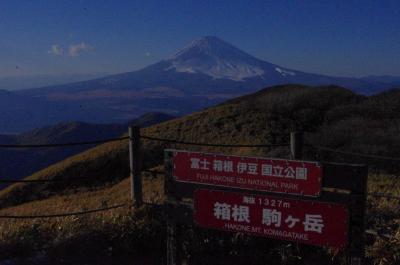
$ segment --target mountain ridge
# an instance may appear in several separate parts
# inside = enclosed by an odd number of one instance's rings
[[[124,124],[97,124],[81,122],[65,122],[32,130],[16,135],[0,135],[0,144],[13,144],[17,145],[34,144],[54,144],[102,140],[111,138],[115,138],[127,133],[129,125],[137,125],[143,127],[147,127],[154,124],[159,123],[175,118],[175,117],[161,113],[148,113]],[[13,179],[18,179],[28,176],[34,172],[73,155],[96,146],[97,145],[86,145],[82,146],[78,146],[58,148],[22,149],[0,149],[0,161],[2,165],[0,169],[0,178]]]
[[[68,73],[64,74],[44,74],[28,75],[12,76],[8,76],[0,77],[0,89],[5,89],[13,91],[24,89],[28,89],[36,87],[42,87],[60,85],[62,84],[76,82],[93,79],[109,75],[108,73],[86,73],[88,74],[80,73]]]
[[[70,89],[74,87],[78,90],[90,89],[90,82],[94,82],[92,88],[95,89],[97,85],[113,88],[121,88],[128,87],[131,89],[136,89],[148,85],[153,86],[159,81],[142,80],[140,79],[150,78],[149,74],[153,75],[158,74],[162,75],[162,72],[166,72],[170,74],[173,69],[177,73],[189,73],[197,82],[203,78],[192,76],[195,74],[202,74],[213,79],[222,79],[220,82],[229,80],[234,81],[247,81],[242,83],[246,83],[238,86],[246,93],[268,86],[292,83],[300,83],[306,85],[332,85],[334,84],[350,88],[359,93],[364,93],[368,94],[379,91],[385,86],[385,83],[379,82],[378,79],[330,76],[321,74],[308,73],[301,71],[291,69],[259,59],[214,36],[205,36],[195,40],[171,56],[167,58],[138,70],[108,76],[91,80],[62,85],[28,89],[22,91],[21,94],[35,95],[37,96],[41,94],[33,91],[60,89],[64,87]],[[259,68],[259,71],[254,71],[253,75],[243,76],[225,75],[212,72],[213,67],[217,70],[222,71],[228,68],[236,68],[230,62],[239,62],[245,65],[251,65]],[[119,80],[127,82],[126,84],[118,84]],[[168,85],[168,78],[164,81],[164,85]],[[257,84],[257,89],[253,86]],[[251,87],[244,88],[246,85]],[[166,78],[165,73],[163,78]]]
[[[245,94],[254,92],[264,87],[287,84],[301,84],[315,86],[336,85],[352,89],[355,93],[366,94],[373,94],[385,88],[392,88],[395,84],[382,83],[377,81],[343,77],[333,77],[302,72],[277,65],[261,60],[216,37],[204,37],[194,41],[190,44],[170,57],[136,71],[112,75],[97,79],[62,85],[22,90],[17,91],[15,95],[34,101],[41,101],[40,105],[46,106],[41,111],[37,111],[34,104],[16,103],[23,106],[24,111],[16,110],[11,111],[0,104],[0,121],[3,125],[1,129],[8,132],[20,131],[68,120],[80,120],[86,122],[107,123],[124,122],[148,112],[161,112],[176,116],[185,115]],[[13,119],[14,115],[18,117],[18,123]]]

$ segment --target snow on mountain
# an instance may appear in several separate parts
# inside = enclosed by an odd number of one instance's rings
[[[352,89],[356,92],[364,94],[371,94],[400,85],[400,83],[383,83],[381,77],[372,77],[367,79],[336,77],[310,73],[294,70],[258,59],[218,38],[208,36],[195,40],[187,46],[170,57],[136,71],[112,75],[92,80],[46,87],[41,87],[17,91],[16,95],[23,96],[23,99],[41,100],[49,104],[49,108],[54,109],[58,108],[59,112],[51,111],[41,111],[37,113],[48,113],[48,117],[38,120],[43,126],[54,121],[77,120],[92,122],[118,122],[128,120],[144,113],[157,111],[178,115],[182,115],[214,105],[231,98],[250,93],[265,87],[285,84],[322,85],[337,85]],[[12,131],[31,128],[32,120],[31,113],[35,113],[35,104],[23,104],[34,107],[19,112],[25,116],[18,116],[17,109],[10,112],[8,97],[0,92],[0,107],[0,120],[3,130]],[[18,126],[23,119],[27,125],[23,128],[10,123],[18,119]],[[394,77],[389,81],[397,81]]]
[[[171,63],[169,67],[164,69],[168,71],[173,69],[177,72],[184,73],[202,73],[210,76],[216,79],[220,78],[229,79],[236,81],[240,81],[246,78],[258,76],[262,76],[265,72],[262,66],[263,62],[240,50],[228,43],[216,37],[207,36],[195,40],[185,48],[179,51],[166,62]]]
[[[275,70],[283,76],[287,76],[288,75],[293,76],[297,74],[294,72],[285,70],[278,67],[275,67]]]
[[[195,40],[183,49],[179,51],[166,61],[168,65],[164,70],[168,71],[173,70],[179,73],[201,73],[210,76],[215,79],[229,79],[235,81],[244,81],[244,79],[257,77],[262,79],[274,77],[290,77],[296,75],[296,71],[288,70],[276,65],[258,59],[244,52],[230,44],[216,37],[211,36],[207,36]]]

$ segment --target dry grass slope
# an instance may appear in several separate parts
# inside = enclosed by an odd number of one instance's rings
[[[320,128],[324,127],[323,134],[326,138],[327,126],[333,126],[332,114],[350,105],[356,105],[366,99],[345,89],[334,87],[313,88],[293,85],[273,88],[227,102],[218,106],[180,118],[142,129],[141,134],[150,136],[196,142],[236,144],[287,143],[289,132],[295,129],[309,131],[317,140]],[[32,175],[27,179],[60,179],[80,177],[89,177],[91,181],[63,182],[40,184],[22,184],[14,185],[0,192],[0,214],[29,214],[56,213],[66,211],[76,211],[127,202],[130,196],[127,140],[102,145],[67,159]],[[161,212],[147,209],[135,210],[134,215],[131,209],[125,208],[104,213],[78,217],[60,218],[44,222],[38,221],[14,221],[0,220],[0,250],[22,248],[63,246],[69,242],[82,242],[82,238],[106,238],[106,243],[99,244],[107,250],[111,245],[116,249],[126,249],[130,243],[139,251],[161,251],[163,235]],[[371,240],[368,252],[377,264],[394,264],[400,261],[400,215],[397,201],[370,197],[368,204],[368,227],[381,234]],[[284,147],[275,149],[261,148],[229,148],[189,147],[144,140],[142,147],[144,156],[143,163],[145,168],[157,167],[161,169],[164,148],[178,148],[225,153],[260,155],[265,156],[288,157],[288,149]],[[378,176],[370,175],[369,191],[400,195],[400,188],[397,179],[386,174]],[[163,202],[163,177],[154,178],[145,174],[145,199],[150,202],[159,203]],[[308,158],[315,159],[314,155],[307,152]]]

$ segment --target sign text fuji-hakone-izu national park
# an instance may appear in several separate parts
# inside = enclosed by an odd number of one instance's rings
[[[319,163],[315,162],[250,157],[232,156],[182,151],[173,151],[173,177],[177,181],[213,185],[236,188],[254,190],[283,193],[296,194],[307,196],[318,196],[321,191],[322,169]]]

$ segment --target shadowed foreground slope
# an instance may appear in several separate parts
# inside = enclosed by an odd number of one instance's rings
[[[236,144],[287,143],[289,131],[302,130],[307,132],[307,141],[313,144],[351,151],[392,156],[400,156],[398,147],[400,134],[395,134],[400,116],[398,101],[400,94],[396,91],[372,97],[358,96],[346,89],[335,87],[313,88],[293,85],[270,88],[248,96],[242,97],[188,116],[142,129],[142,135],[196,142]],[[54,213],[87,209],[129,201],[129,183],[127,178],[129,174],[127,141],[102,145],[67,159],[33,175],[27,179],[55,179],[79,177],[88,177],[88,181],[13,185],[0,193],[1,214],[27,214]],[[72,245],[86,242],[97,253],[114,255],[118,253],[154,254],[163,255],[165,247],[162,242],[165,238],[163,211],[150,206],[133,212],[125,208],[102,214],[41,221],[1,221],[0,254],[5,250],[25,249],[27,254],[34,248],[47,247],[51,249],[48,253],[57,253],[59,257],[63,256]],[[243,236],[234,237],[216,232],[187,228],[187,251],[199,265],[218,260],[222,253],[231,253],[237,264],[265,264],[268,259],[273,264],[281,263],[280,242],[257,238],[253,240]],[[379,199],[369,198],[368,228],[381,229],[392,238],[370,238],[370,253],[376,261],[388,260],[380,264],[393,264],[399,259],[395,255],[399,249],[399,212],[392,201],[383,198]],[[247,154],[288,158],[288,149],[284,147],[271,150],[266,148],[233,148],[187,147],[144,140],[142,148],[144,156],[143,162],[145,169],[162,164],[163,149],[168,147],[236,154]],[[289,264],[339,264],[341,257],[317,248],[307,247],[291,247],[284,243],[288,252]],[[374,165],[373,170],[397,172],[396,163],[372,161],[307,150],[306,159],[322,159],[367,162]],[[371,175],[370,190],[399,195],[400,188],[394,178],[381,175],[377,177]],[[163,200],[162,177],[145,176],[145,200],[159,203]],[[245,248],[255,250],[249,253],[240,250]],[[205,237],[210,243],[204,245]]]

